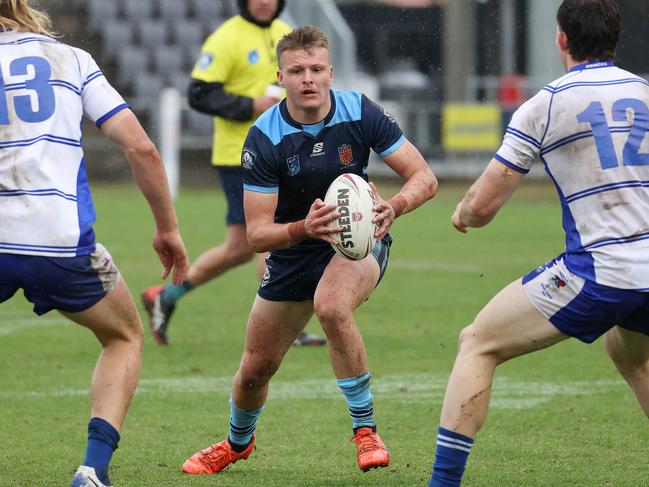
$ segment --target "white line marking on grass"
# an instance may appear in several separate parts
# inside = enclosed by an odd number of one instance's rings
[[[23,318],[7,318],[4,316],[0,316],[0,336],[5,336],[15,332],[19,332],[31,328],[38,328],[56,326],[67,326],[71,323],[65,319],[47,318],[41,318],[35,317],[25,318],[23,314]]]
[[[589,396],[609,394],[627,386],[622,380],[547,382],[528,382],[505,377],[495,379],[492,394],[491,408],[499,409],[529,409],[550,401],[555,397],[578,396]],[[414,374],[412,375],[389,375],[376,377],[372,384],[372,390],[376,401],[394,401],[410,404],[441,404],[448,377],[439,375]],[[231,377],[204,378],[199,377],[162,379],[144,379],[140,381],[137,394],[177,394],[181,395],[192,394],[229,395],[232,381]],[[296,381],[272,381],[269,392],[270,399],[280,401],[300,399],[343,399],[333,377],[332,379],[312,379]],[[66,389],[50,392],[26,391],[0,392],[0,398],[11,397],[28,397],[32,398],[45,397],[88,396],[88,389]]]
[[[407,270],[423,272],[436,271],[442,271],[460,273],[475,273],[479,272],[481,268],[475,264],[455,262],[448,262],[425,260],[412,260],[390,259],[388,266],[393,269]]]

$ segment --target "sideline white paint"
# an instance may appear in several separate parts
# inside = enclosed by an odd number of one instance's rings
[[[40,318],[35,316],[31,318],[17,317],[16,318],[8,317],[4,315],[0,315],[0,336],[5,336],[17,332],[24,331],[28,329],[57,326],[67,326],[71,324],[70,322],[62,318]]]
[[[548,382],[530,382],[504,377],[495,379],[492,395],[491,407],[498,409],[529,409],[548,402],[556,397],[602,395],[625,389],[627,385],[621,380]],[[448,377],[440,375],[424,374],[413,375],[390,375],[375,377],[372,383],[372,390],[377,400],[424,404],[441,404]],[[162,379],[144,379],[140,381],[137,394],[157,395],[180,394],[205,394],[227,396],[230,392],[232,377],[205,378],[201,377],[179,377]],[[312,379],[296,381],[272,381],[269,392],[270,400],[321,399],[342,399],[341,394],[333,378],[329,379]],[[0,391],[0,398],[39,397],[89,396],[87,388],[46,391]]]

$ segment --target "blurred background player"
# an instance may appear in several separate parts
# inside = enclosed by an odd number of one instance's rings
[[[179,299],[191,290],[215,278],[230,269],[248,262],[254,257],[254,252],[248,244],[243,206],[242,169],[240,165],[242,145],[251,125],[260,114],[279,101],[283,92],[277,84],[277,63],[275,48],[280,38],[292,29],[278,18],[284,8],[285,0],[238,0],[240,14],[228,20],[206,40],[199,59],[191,75],[192,79],[188,92],[189,104],[196,110],[214,117],[215,133],[213,142],[212,163],[216,168],[227,200],[228,209],[226,217],[227,231],[226,239],[222,244],[203,253],[190,267],[188,279],[180,285],[155,286],[145,290],[141,297],[149,315],[151,330],[158,343],[167,345],[169,321]],[[326,342],[323,337],[303,332],[296,340],[295,345],[322,345]],[[259,264],[261,278],[264,264],[262,255]]]
[[[287,98],[263,114],[251,128],[243,148],[244,196],[248,238],[253,250],[260,252],[270,251],[264,276],[249,317],[245,348],[232,388],[229,437],[198,452],[184,463],[183,470],[190,474],[218,473],[230,464],[247,457],[253,452],[255,424],[266,401],[269,382],[295,338],[315,313],[327,335],[330,356],[337,382],[346,399],[352,421],[359,469],[365,470],[387,466],[391,457],[376,430],[368,366],[363,341],[353,316],[353,311],[370,296],[386,269],[391,239],[388,232],[396,216],[415,209],[435,194],[437,183],[431,170],[415,147],[405,139],[394,118],[359,92],[332,91],[333,69],[329,62],[328,38],[315,27],[307,26],[295,30],[282,39],[277,48],[280,84],[286,89]],[[353,173],[365,178],[371,148],[404,180],[402,190],[387,203],[376,193],[375,215],[377,243],[371,255],[360,261],[352,261],[335,253],[329,243],[334,242],[329,223],[338,216],[333,205],[325,205],[322,200],[331,182],[341,173]]]
[[[643,140],[649,130],[649,82],[614,66],[613,60],[620,29],[619,7],[615,0],[564,0],[558,10],[556,43],[567,74],[546,86],[515,113],[495,158],[458,205],[451,222],[460,231],[488,224],[519,184],[535,160],[540,158],[556,185],[562,205],[566,252],[503,289],[482,309],[473,322],[460,333],[459,350],[448,385],[442,410],[431,487],[459,486],[473,440],[486,418],[495,367],[507,360],[554,344],[573,336],[588,344],[604,334],[606,350],[649,418],[649,227],[647,220],[649,213],[649,153]]]
[[[84,51],[66,45],[51,37],[49,17],[30,7],[27,0],[13,0],[0,2],[0,194],[2,201],[0,208],[0,302],[8,300],[21,288],[39,316],[55,309],[71,320],[90,329],[103,347],[94,372],[91,388],[92,405],[86,455],[70,486],[110,486],[108,466],[120,438],[119,434],[137,383],[141,360],[142,326],[132,298],[120,273],[107,250],[94,239],[95,212],[86,176],[80,121],[84,114],[96,123],[105,135],[125,152],[139,187],[147,199],[156,222],[153,245],[164,266],[163,279],[175,266],[173,280],[181,284],[187,276],[188,260],[179,232],[163,166],[158,152],[123,99],[109,84],[91,56]]]

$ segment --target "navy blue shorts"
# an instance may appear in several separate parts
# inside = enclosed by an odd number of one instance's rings
[[[524,277],[522,281],[524,291],[533,306],[561,332],[587,343],[591,343],[616,325],[629,330],[649,335],[649,293],[615,288],[596,283],[572,273],[566,266],[562,255],[539,267]]]
[[[243,203],[243,169],[239,166],[215,166],[217,171],[226,197],[228,208],[226,216],[226,224],[229,225],[245,223],[245,217]]]
[[[335,254],[333,248],[326,242],[321,245],[313,245],[306,248],[298,247],[270,252],[266,260],[266,271],[261,281],[258,291],[258,296],[271,301],[298,301],[313,300],[316,288],[327,266]],[[392,239],[388,234],[383,240],[376,243],[371,255],[375,258],[379,265],[380,269],[379,283],[386,271]]]
[[[10,254],[0,254],[0,303],[9,299],[21,288],[27,300],[34,304],[34,313],[42,315],[52,310],[58,310],[71,313],[84,311],[98,302],[119,283],[121,276],[108,251],[100,244],[96,244],[95,252],[89,255],[65,258]]]

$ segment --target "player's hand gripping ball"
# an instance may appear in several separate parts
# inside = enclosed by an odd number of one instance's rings
[[[373,210],[376,200],[374,193],[367,182],[362,177],[347,173],[339,176],[333,181],[329,187],[324,200],[325,204],[335,204],[340,217],[333,221],[330,225],[342,227],[342,232],[330,234],[340,243],[331,245],[337,253],[352,260],[361,260],[370,254],[376,242],[375,232],[377,227],[372,221],[374,215]]]

